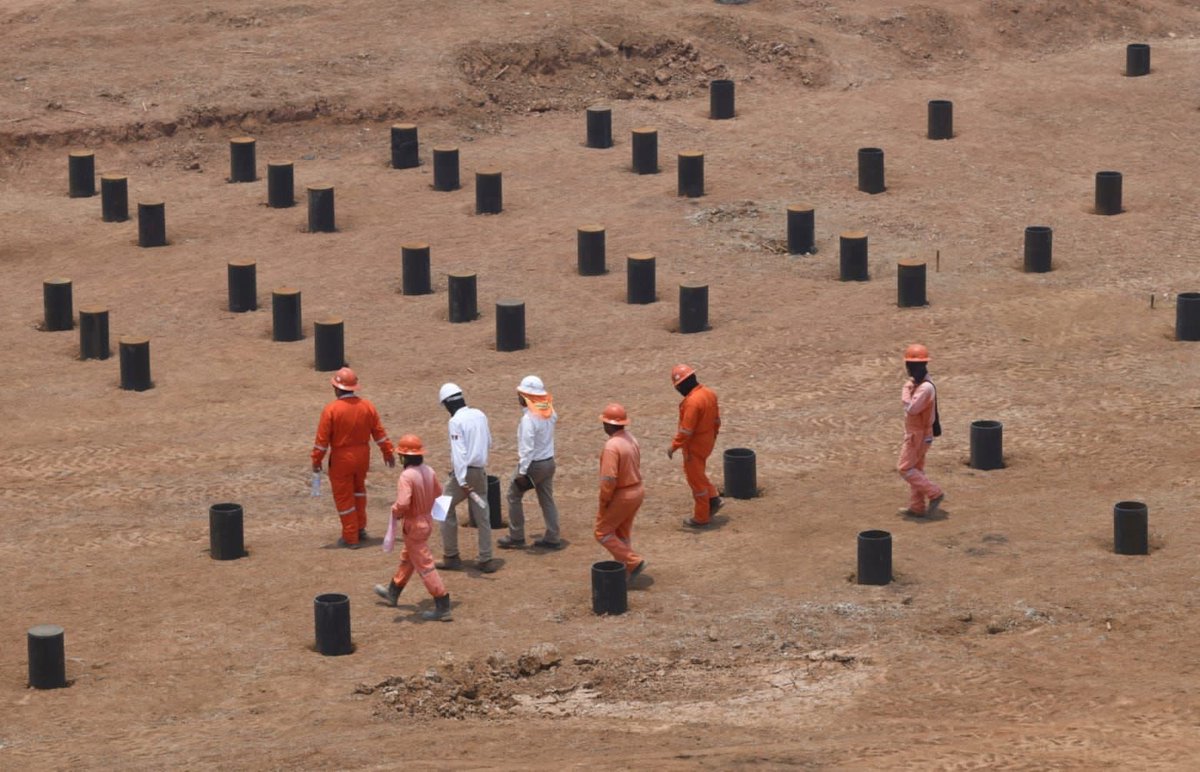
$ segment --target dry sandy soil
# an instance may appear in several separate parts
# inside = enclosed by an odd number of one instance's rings
[[[1173,341],[1174,294],[1198,289],[1200,8],[1185,0],[748,2],[370,2],[7,1],[0,12],[0,358],[9,396],[0,412],[0,626],[0,768],[663,768],[785,766],[824,768],[1194,768],[1200,764],[1196,496],[1199,345]],[[532,371],[549,383],[560,409],[558,489],[570,548],[554,554],[508,553],[498,574],[448,573],[454,624],[422,624],[423,588],[409,587],[398,612],[379,605],[369,589],[395,567],[380,550],[338,551],[332,501],[307,497],[307,452],[329,381],[312,367],[311,319],[344,316],[349,357],[392,434],[421,433],[437,470],[449,464],[437,385],[454,379],[493,420],[495,474],[514,465],[515,383]],[[592,616],[588,567],[605,554],[591,539],[601,406],[616,398],[631,410],[649,488],[634,536],[650,565],[621,618]],[[718,529],[697,535],[680,528],[689,497],[677,464],[665,458],[677,404],[667,373],[685,360],[721,395],[725,426],[719,446],[756,449],[762,497],[729,503]],[[919,523],[894,516],[906,493],[893,468],[901,433],[899,352],[912,340],[930,345],[945,434],[930,453],[930,474],[948,490],[946,518]],[[40,332],[42,279],[72,278],[76,305],[108,306],[114,336],[150,336],[156,389],[120,392],[117,360],[79,362],[76,332]],[[295,159],[297,183],[336,185],[339,233],[305,234],[304,208],[266,209],[265,183],[227,184],[229,137],[255,135],[260,159]],[[66,197],[66,152],[95,149],[98,171],[129,174],[132,200],[165,199],[169,247],[137,249],[135,223],[101,223],[98,200]],[[307,340],[271,343],[269,310],[237,315],[224,309],[227,260],[256,258],[261,306],[281,284],[303,290]],[[69,689],[26,689],[25,629],[46,621],[66,627]],[[352,597],[355,654],[331,659],[312,652],[312,596],[334,590]],[[878,589],[853,583],[856,532],[881,527],[894,533],[896,582]],[[223,500],[245,505],[248,558],[230,563],[208,558],[207,506]],[[1111,553],[1111,505],[1126,498],[1150,504],[1152,555],[1126,558]],[[941,252],[925,309],[895,307],[895,261]],[[1008,468],[978,473],[966,465],[970,421],[1003,421]],[[710,283],[712,331],[689,336],[674,332],[678,282]],[[658,255],[660,303],[625,305],[623,256],[639,250]],[[399,244],[432,243],[435,295],[399,295]],[[574,228],[593,221],[609,228],[609,275],[575,276]],[[514,354],[494,351],[494,300],[525,299],[530,347]],[[839,231],[870,233],[872,282],[836,281]],[[479,272],[481,320],[448,324],[445,274]],[[784,254],[784,207],[800,200],[816,206],[817,254]],[[675,197],[675,153],[691,146],[706,151],[708,195],[692,201]],[[630,127],[658,126],[663,173],[639,178],[628,171]],[[399,119],[420,125],[423,166],[387,169],[389,124]],[[889,191],[874,198],[855,191],[855,148],[885,148]],[[1020,272],[1023,227],[1054,227],[1055,272]],[[465,188],[449,194],[431,190],[430,146],[460,145]],[[1094,171],[1124,171],[1126,212],[1114,218],[1090,214]],[[505,212],[473,215],[473,170],[504,170]],[[583,148],[583,106],[612,103],[616,148]],[[706,82],[717,75],[738,81],[738,119],[707,120]],[[934,143],[923,138],[927,99],[955,100],[957,138]],[[368,484],[376,535],[396,476],[377,462]],[[1153,75],[1123,78],[1125,43],[1153,43]]]

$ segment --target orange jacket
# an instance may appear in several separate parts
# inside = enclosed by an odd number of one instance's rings
[[[679,422],[677,432],[671,445],[672,451],[685,447],[685,452],[707,457],[711,453],[720,429],[720,417],[717,396],[712,390],[702,385],[697,385],[682,400],[679,407]]]
[[[387,462],[393,458],[394,450],[374,405],[368,400],[355,396],[345,396],[328,403],[322,411],[311,456],[313,465],[318,467],[331,447],[335,457],[342,451],[367,449],[373,437]]]
[[[600,503],[605,506],[612,498],[616,490],[642,484],[642,477],[640,471],[640,448],[635,438],[626,430],[621,430],[608,438],[602,451],[600,469]]]

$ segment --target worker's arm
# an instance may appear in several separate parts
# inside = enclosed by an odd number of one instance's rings
[[[690,442],[698,424],[701,412],[699,407],[694,400],[684,399],[678,427],[671,446],[670,454]]]
[[[450,426],[449,437],[453,474],[459,485],[463,487],[467,485],[466,477],[467,473],[467,447],[466,440],[463,434],[463,427],[455,424],[452,419]]]
[[[534,447],[534,429],[533,420],[526,413],[519,423],[517,436],[518,456],[518,465],[517,472],[518,476],[526,475],[533,459]]]
[[[602,452],[600,471],[600,489],[599,498],[601,506],[606,506],[613,496],[616,489],[619,469],[620,455],[616,448],[606,444]]]
[[[714,433],[714,438],[718,436],[721,428],[721,421],[719,407],[719,403],[714,395],[713,402],[713,407],[714,417],[713,421]]]
[[[377,410],[372,406],[372,424],[371,434],[382,454],[386,465],[391,468],[395,466],[394,446],[388,437],[387,433],[382,424]]]
[[[391,508],[392,517],[402,518],[406,516],[411,512],[412,498],[412,482],[406,470],[399,475],[397,486],[397,497]]]
[[[920,413],[928,407],[933,397],[933,387],[928,382],[924,382],[918,386],[914,386],[911,379],[905,386],[902,396],[906,414]]]
[[[319,472],[324,458],[329,449],[332,432],[332,406],[328,405],[323,410],[320,417],[311,457],[313,471]]]

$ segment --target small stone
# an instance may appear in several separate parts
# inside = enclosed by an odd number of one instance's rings
[[[594,665],[599,661],[594,657],[580,655],[576,655],[573,659],[573,663],[576,665]]]
[[[368,695],[373,694],[375,688],[367,684],[361,683],[355,686],[354,693],[359,694]]]
[[[661,85],[667,84],[672,79],[672,74],[664,70],[657,70],[654,74],[655,81]]]
[[[707,640],[711,642],[715,642],[719,640],[719,638],[715,628],[709,628],[706,633]]]
[[[969,610],[967,612],[960,614],[956,617],[958,621],[965,623],[969,623],[973,621],[973,615]]]
[[[986,628],[987,634],[997,634],[1005,632],[1008,628],[1006,626],[997,620],[994,619],[989,621]]]
[[[428,668],[424,675],[425,679],[430,682],[437,683],[442,681],[442,677],[435,668]]]

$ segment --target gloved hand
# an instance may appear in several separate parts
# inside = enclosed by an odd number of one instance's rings
[[[386,466],[393,469],[396,463],[395,454],[391,451],[384,449],[384,461]]]
[[[513,482],[520,491],[527,491],[532,489],[536,486],[527,473],[523,475],[519,474],[514,476]]]

